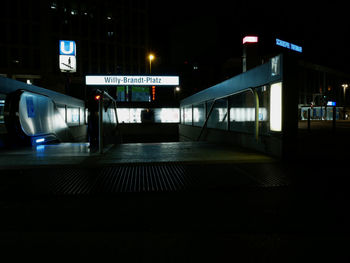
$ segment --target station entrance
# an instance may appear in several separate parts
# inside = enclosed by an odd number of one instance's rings
[[[180,121],[180,113],[178,103],[174,98],[179,87],[179,77],[175,76],[121,76],[86,76],[86,82],[87,88],[91,90],[92,94],[90,100],[94,102],[96,94],[96,90],[108,92],[109,96],[113,98],[115,105],[116,118],[119,140],[119,142],[126,143],[149,142],[173,142],[178,141],[178,125]]]

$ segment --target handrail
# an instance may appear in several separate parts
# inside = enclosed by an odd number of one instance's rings
[[[103,152],[103,94],[104,96],[103,92],[101,95],[102,97],[100,98],[98,106],[99,106],[99,124],[98,128],[99,132],[99,154],[102,154]]]
[[[106,92],[98,89],[97,88],[96,92],[101,95],[101,99],[99,101],[99,153],[102,154],[103,152],[103,102],[105,97],[112,101],[115,112],[117,127],[119,126],[117,111],[117,101],[111,96]]]
[[[214,100],[213,99],[213,104],[212,104],[209,112],[197,138],[197,141],[199,141],[205,128],[206,129],[208,121],[212,112],[214,108],[215,103],[217,100],[227,98],[233,95],[238,94],[245,92],[249,90],[251,92],[255,99],[255,129],[254,131],[255,139],[258,143],[259,137],[259,98],[258,94],[254,88],[252,87],[247,89],[237,93],[237,92],[227,96],[218,98]],[[229,106],[227,110],[229,111]],[[227,121],[229,122],[230,120],[228,119]]]
[[[199,141],[202,134],[207,125],[207,123],[212,112],[215,104],[216,100],[214,100],[212,105],[211,106],[209,113],[208,112],[204,125],[203,123],[203,127],[202,127],[198,137],[197,140],[198,141]]]

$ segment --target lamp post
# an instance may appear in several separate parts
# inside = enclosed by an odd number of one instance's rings
[[[155,58],[155,57],[151,52],[151,55],[150,53],[148,57],[149,61],[150,69],[150,75],[151,73],[152,66],[152,62]]]
[[[176,100],[178,96],[176,96],[180,93],[181,89],[178,85],[177,87],[174,88],[174,99]]]
[[[342,84],[343,91],[344,97],[344,103],[345,105],[345,101],[346,97],[345,98],[346,93],[346,89],[349,88],[349,85],[345,83],[346,84]]]

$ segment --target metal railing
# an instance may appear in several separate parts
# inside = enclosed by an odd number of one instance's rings
[[[216,102],[220,99],[226,99],[228,100],[230,96],[236,95],[245,92],[249,91],[253,94],[255,101],[254,99],[255,107],[255,129],[254,131],[255,139],[258,143],[259,137],[259,99],[257,91],[253,88],[249,88],[238,93],[234,93],[224,97],[218,98],[216,98],[213,102],[207,115],[204,123],[197,138],[197,141],[199,141],[204,131],[207,127],[207,124],[212,113]],[[227,104],[227,112],[231,111],[230,110],[229,104]],[[230,121],[228,116],[228,118],[228,124]]]
[[[98,140],[99,148],[99,154],[103,154],[104,141],[104,137],[103,116],[103,109],[106,108],[106,112],[112,103],[115,112],[116,124],[118,128],[117,104],[116,100],[107,93],[107,92],[99,90],[96,90],[96,94],[100,95],[99,104],[98,106],[99,110],[99,117],[98,126],[99,136]],[[106,99],[110,102],[109,103],[107,107],[104,107],[104,103]]]

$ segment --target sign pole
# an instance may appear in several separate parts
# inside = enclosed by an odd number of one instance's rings
[[[101,97],[99,101],[99,154],[103,154],[103,93],[101,93]]]

